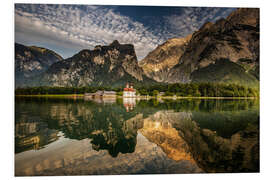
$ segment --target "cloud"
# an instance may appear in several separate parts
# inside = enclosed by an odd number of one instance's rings
[[[146,24],[136,21],[130,17],[120,14],[114,6],[95,6],[63,5],[15,4],[15,40],[22,43],[39,45],[44,45],[55,48],[65,57],[70,56],[82,49],[91,49],[98,45],[107,45],[116,39],[121,43],[130,43],[134,45],[137,56],[139,60],[147,55],[151,51],[168,39],[174,37],[185,36],[195,31],[206,21],[215,21],[217,16],[223,17],[227,15],[231,9],[221,8],[179,8],[182,12],[173,11],[173,15],[161,17],[150,17],[156,19],[151,28],[151,23]]]
[[[82,9],[80,6],[71,6],[65,5],[61,6],[49,5],[26,5],[20,4],[15,6],[15,35],[16,41],[25,41],[25,39],[34,43],[40,41],[57,46],[63,46],[63,48],[74,49],[93,48],[97,45],[107,45],[116,39],[121,43],[133,43],[138,57],[140,59],[146,55],[150,51],[165,40],[155,36],[152,32],[147,31],[147,30],[142,23],[132,21],[129,17],[121,16],[119,13],[115,13],[112,9],[95,6],[88,6]]]
[[[164,18],[167,23],[166,24],[170,29],[171,34],[169,35],[178,37],[179,36],[185,37],[187,35],[192,33],[200,28],[204,23],[208,21],[210,22],[214,22],[223,17],[224,18],[225,17],[235,9],[231,8],[227,8],[197,7],[188,7],[183,9],[183,11],[180,15],[174,14],[175,15],[165,16]]]

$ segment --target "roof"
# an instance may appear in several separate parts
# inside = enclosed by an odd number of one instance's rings
[[[131,88],[124,88],[124,91],[128,91],[135,92],[135,89]]]
[[[103,94],[116,94],[116,92],[114,91],[104,91]]]
[[[101,90],[97,91],[94,93],[85,93],[85,96],[96,96],[111,95],[116,95],[116,92],[114,91],[99,91]]]

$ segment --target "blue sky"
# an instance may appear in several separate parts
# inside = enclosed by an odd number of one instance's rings
[[[121,43],[130,43],[134,44],[136,53],[139,60],[146,56],[149,52],[153,50],[160,44],[164,43],[167,39],[175,37],[184,37],[199,29],[205,22],[209,21],[214,22],[223,17],[227,17],[235,8],[193,7],[170,7],[148,6],[113,6],[71,5],[57,5],[35,4],[15,4],[15,42],[27,45],[33,45],[45,47],[55,51],[65,58],[69,57],[83,49],[92,49],[97,45],[107,45],[116,39]]]

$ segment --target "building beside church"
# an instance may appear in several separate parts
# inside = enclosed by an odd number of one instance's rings
[[[125,88],[124,89],[123,93],[123,97],[136,97],[136,88],[135,90],[131,84],[131,86],[127,83]]]

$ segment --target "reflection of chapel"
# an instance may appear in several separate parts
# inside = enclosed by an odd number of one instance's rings
[[[128,111],[133,110],[134,106],[135,108],[136,103],[136,99],[134,98],[123,98],[123,103],[125,107],[127,112],[130,112]]]
[[[127,83],[125,88],[124,89],[123,93],[123,97],[136,97],[136,91],[131,84],[130,86],[129,83]]]

